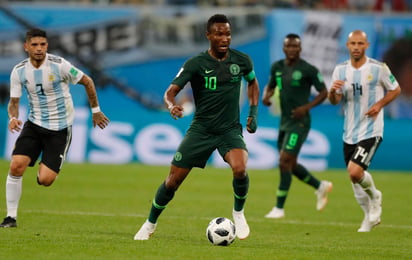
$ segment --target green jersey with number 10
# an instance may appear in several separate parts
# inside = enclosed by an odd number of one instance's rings
[[[227,59],[220,61],[211,57],[207,51],[201,53],[187,60],[175,78],[172,82],[182,88],[190,81],[193,92],[194,101],[196,109],[192,123],[191,128],[199,128],[208,132],[218,134],[224,133],[229,129],[240,126],[239,113],[239,103],[242,78],[249,82],[255,78],[252,61],[247,54],[229,48]]]

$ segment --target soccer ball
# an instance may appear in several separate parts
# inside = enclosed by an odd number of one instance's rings
[[[210,221],[206,230],[206,236],[211,243],[215,245],[226,246],[227,246],[234,242],[234,241],[236,237],[236,231],[235,226],[231,220],[227,218],[223,217],[217,217]]]

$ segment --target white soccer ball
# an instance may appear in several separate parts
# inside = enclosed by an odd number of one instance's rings
[[[217,217],[210,221],[206,230],[206,236],[211,243],[215,245],[226,246],[227,246],[234,242],[234,241],[236,237],[236,231],[234,223],[229,219],[224,217]]]

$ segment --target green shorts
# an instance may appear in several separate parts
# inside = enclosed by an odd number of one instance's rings
[[[279,131],[278,140],[277,142],[279,151],[284,151],[292,154],[297,155],[299,154],[300,150],[304,143],[308,135],[310,129],[305,127],[298,127],[290,131]]]
[[[172,161],[172,164],[178,167],[185,168],[191,168],[195,167],[204,168],[212,153],[217,149],[220,155],[224,158],[225,154],[231,150],[237,148],[243,149],[247,151],[246,145],[242,133],[242,128],[238,127],[230,130],[223,134],[213,134],[202,130],[190,128],[187,132],[184,138],[180,144],[176,152]]]

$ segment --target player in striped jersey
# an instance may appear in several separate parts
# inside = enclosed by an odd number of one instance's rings
[[[80,84],[84,85],[92,111],[93,125],[104,129],[110,121],[100,110],[94,83],[92,79],[63,58],[47,53],[48,46],[47,35],[45,31],[38,29],[32,29],[27,32],[24,47],[29,57],[15,66],[11,72],[10,81],[10,100],[8,106],[9,123],[8,127],[11,132],[21,132],[16,141],[6,182],[6,193],[7,215],[0,227],[16,227],[17,210],[22,190],[22,178],[26,169],[33,166],[41,154],[41,158],[37,175],[37,181],[39,185],[50,186],[57,177],[61,168],[71,142],[71,130],[74,118],[74,108],[72,99],[69,89],[69,84]],[[19,104],[23,88],[27,91],[29,106],[28,119],[24,124],[19,118]]]
[[[382,193],[375,186],[372,176],[367,170],[376,151],[383,138],[384,122],[384,113],[383,108],[395,99],[401,92],[400,86],[388,67],[383,63],[367,57],[365,53],[369,45],[366,33],[358,29],[349,34],[346,45],[350,55],[350,59],[336,66],[332,76],[332,85],[329,90],[328,99],[334,105],[342,103],[344,110],[344,131],[343,135],[344,149],[344,158],[354,191],[355,198],[364,212],[364,218],[357,232],[369,232],[375,226],[380,223],[382,210],[381,204],[382,200]]]

